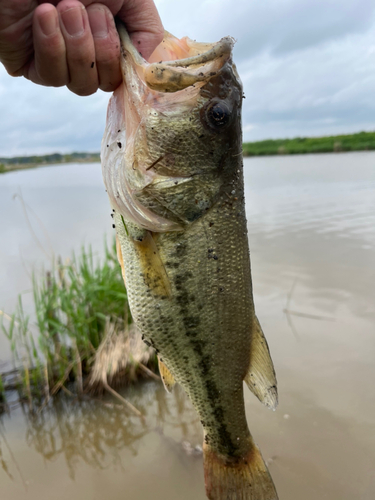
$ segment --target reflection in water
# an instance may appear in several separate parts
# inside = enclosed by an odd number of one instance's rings
[[[2,428],[1,423],[0,426],[0,464],[2,469],[7,476],[12,480],[15,479],[10,471],[10,467],[5,457],[5,453],[2,448],[6,449],[14,463],[17,465],[17,463],[14,459],[11,448],[10,448],[6,437],[3,429]]]
[[[26,441],[28,446],[32,447],[48,461],[56,460],[61,454],[64,458],[69,470],[69,475],[73,479],[75,475],[75,467],[79,459],[91,467],[103,469],[108,465],[108,453],[115,464],[119,459],[118,450],[128,446],[133,454],[137,454],[137,446],[139,439],[149,432],[148,428],[143,429],[133,420],[124,412],[124,408],[117,405],[105,405],[91,401],[77,403],[73,409],[70,401],[60,398],[54,402],[52,408],[36,417],[29,418],[27,424]]]
[[[53,461],[62,456],[67,464],[70,478],[74,480],[77,462],[81,460],[90,467],[104,469],[113,464],[121,465],[121,451],[125,448],[134,456],[138,454],[140,440],[154,431],[163,437],[166,426],[182,439],[175,441],[172,437],[166,438],[176,454],[181,454],[184,448],[184,441],[201,433],[201,427],[195,413],[181,389],[174,390],[172,395],[168,395],[161,384],[148,383],[137,389],[141,392],[133,401],[137,400],[137,406],[145,416],[145,420],[133,416],[126,412],[124,406],[112,403],[107,400],[94,400],[90,399],[74,403],[64,396],[54,399],[48,410],[34,416],[26,414],[26,444],[49,461]]]
[[[132,484],[136,491],[129,498],[137,500],[152,497],[158,499],[176,500],[176,498],[204,500],[201,456],[194,448],[195,443],[201,441],[201,427],[189,402],[182,391],[177,388],[171,395],[167,394],[161,384],[150,382],[125,395],[146,414],[146,422],[127,414],[122,406],[108,401],[93,401],[73,402],[62,397],[40,416],[31,418],[24,415],[23,423],[18,422],[18,430],[25,427],[27,447],[33,453],[23,460],[26,450],[17,453],[17,440],[11,438],[13,450],[5,446],[4,432],[0,433],[0,491],[10,493],[0,498],[7,500],[51,498],[59,488],[71,484],[73,493],[64,497],[73,500],[104,498],[100,496],[82,496],[79,487],[81,480],[87,488],[95,476],[104,486],[106,476],[114,474],[120,484]],[[268,412],[252,397],[247,404],[252,430],[258,429],[258,437],[265,445],[265,457],[274,475],[282,498],[290,500],[315,500],[320,497],[329,500],[372,500],[375,483],[371,471],[375,456],[375,424],[357,425],[355,419],[341,417],[315,403],[311,390],[304,396],[300,390],[284,392],[282,405],[277,413]],[[42,457],[44,465],[37,466],[42,475],[38,480],[38,485],[44,483],[46,474],[53,478],[48,495],[40,496],[30,482],[30,464],[37,461],[37,457]],[[153,476],[162,468],[165,477],[158,479],[157,486],[148,483],[143,489],[139,483],[140,477],[132,479],[132,463],[144,473]],[[181,487],[181,477],[184,473],[188,475],[187,492],[178,496],[174,491]],[[114,500],[124,500],[112,484],[106,486],[108,495]],[[285,374],[290,381],[295,375],[292,370]],[[26,485],[22,494],[17,487],[17,483]],[[358,474],[358,481],[352,482],[353,475]],[[70,483],[65,479],[69,475]]]

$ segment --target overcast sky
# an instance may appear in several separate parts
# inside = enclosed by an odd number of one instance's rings
[[[244,139],[248,141],[274,138],[349,133],[364,130],[375,130],[375,1],[365,0],[156,0],[165,28],[179,37],[186,35],[199,41],[215,41],[226,35],[231,35],[236,39],[235,58],[244,86],[245,96],[243,118]],[[66,90],[39,87],[21,78],[10,78],[0,64],[0,156],[8,156],[78,151],[99,151],[109,95],[101,92],[89,97],[78,97]]]

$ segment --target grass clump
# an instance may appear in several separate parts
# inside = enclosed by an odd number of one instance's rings
[[[60,357],[67,358],[68,351],[78,350],[82,360],[87,360],[97,349],[104,335],[106,321],[114,321],[126,324],[131,324],[131,316],[128,308],[127,295],[115,254],[114,247],[111,252],[106,245],[104,261],[100,263],[94,263],[92,251],[83,249],[79,257],[75,256],[64,265],[59,261],[55,272],[47,272],[45,279],[39,282],[33,277],[33,290],[37,324],[40,334],[40,344],[44,353],[48,356],[47,361],[53,362]]]
[[[9,375],[5,375],[0,383],[0,397],[4,399],[5,389],[17,389],[22,399],[28,401],[31,409],[35,400],[45,400],[60,391],[82,393],[87,385],[98,390],[100,383],[107,389],[109,383],[136,379],[138,368],[146,373],[148,364],[154,367],[154,352],[141,343],[138,347],[138,354],[130,355],[128,351],[138,337],[134,327],[128,305],[127,294],[116,255],[115,242],[110,249],[106,244],[104,259],[99,262],[95,261],[91,250],[82,249],[79,256],[74,256],[64,264],[59,258],[53,270],[45,272],[41,279],[33,276],[33,297],[35,306],[36,324],[30,326],[30,319],[24,312],[21,295],[14,314],[6,318],[6,327],[3,313],[0,317],[0,326],[10,343],[16,369]],[[89,379],[92,372],[91,383],[85,384]]]
[[[324,153],[333,152],[341,152],[371,150],[375,150],[375,132],[360,132],[360,133],[344,135],[320,137],[313,137],[309,138],[299,137],[291,139],[264,140],[256,142],[244,143],[243,148],[244,156],[258,156],[269,155],[292,154]]]

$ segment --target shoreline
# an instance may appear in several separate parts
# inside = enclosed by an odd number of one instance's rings
[[[78,159],[67,161],[40,162],[30,163],[19,163],[5,164],[0,162],[0,175],[15,171],[33,169],[43,167],[49,167],[55,165],[55,166],[66,165],[77,163],[81,164],[94,163],[100,163],[100,158],[91,158],[89,159]]]
[[[248,142],[243,143],[243,157],[299,155],[310,154],[343,153],[348,152],[371,151],[375,151],[375,132],[361,132],[353,134],[318,137],[297,137],[290,139],[269,139],[260,141]],[[64,154],[56,153],[44,155],[32,156],[21,156],[9,158],[0,157],[0,174],[20,170],[38,168],[44,166],[59,165],[77,163],[100,163],[100,153],[96,152],[92,153],[88,152],[74,152],[69,154]]]
[[[62,162],[53,162],[49,163],[45,162],[30,163],[14,164],[4,165],[0,163],[0,175],[16,171],[34,169],[38,168],[56,166],[75,164],[100,163],[100,159],[92,159],[88,160],[74,160]],[[270,156],[293,156],[304,155],[337,154],[363,152],[375,152],[375,146],[374,149],[343,150],[339,151],[317,151],[295,152],[269,152],[249,153],[244,150],[243,153],[243,158],[265,157]]]

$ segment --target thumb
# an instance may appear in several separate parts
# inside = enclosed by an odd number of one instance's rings
[[[164,35],[164,30],[157,8],[152,0],[125,0],[122,7],[117,15],[125,24],[128,32],[134,45],[144,58],[148,59],[157,46],[161,43]]]

